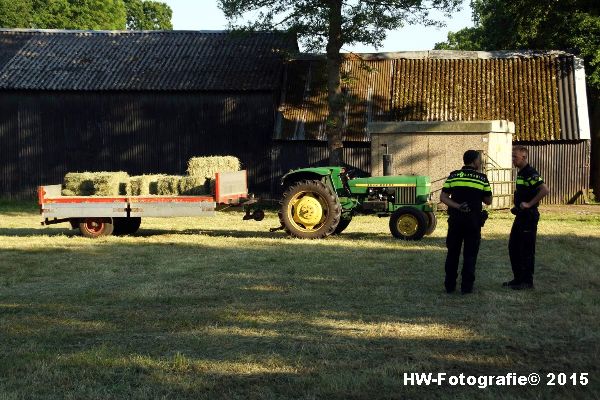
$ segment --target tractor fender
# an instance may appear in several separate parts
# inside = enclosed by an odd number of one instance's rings
[[[327,168],[322,168],[318,167],[316,168],[307,168],[299,169],[291,171],[286,174],[281,178],[281,182],[282,186],[286,187],[298,181],[303,180],[321,180],[325,177],[331,176],[331,170]]]

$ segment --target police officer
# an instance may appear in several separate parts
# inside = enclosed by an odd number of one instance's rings
[[[482,210],[482,202],[488,205],[492,204],[492,192],[486,175],[480,172],[482,162],[480,152],[473,150],[467,150],[463,156],[464,166],[460,169],[451,173],[443,186],[440,200],[448,206],[448,231],[446,241],[448,251],[445,266],[445,288],[448,293],[452,293],[456,288],[456,283],[459,259],[462,246],[464,241],[463,261],[461,291],[464,294],[472,293],[475,276],[475,267],[481,239],[481,228],[487,216],[486,212]]]
[[[539,201],[550,192],[539,173],[528,163],[528,149],[523,146],[514,146],[512,155],[513,165],[519,169],[516,182],[516,190],[514,196],[514,206],[511,212],[516,216],[511,230],[509,242],[509,254],[514,277],[512,281],[504,282],[503,286],[517,290],[534,288],[533,280],[535,257],[535,247],[538,221],[540,216],[538,209]]]

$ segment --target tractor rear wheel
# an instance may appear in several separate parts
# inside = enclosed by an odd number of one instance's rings
[[[114,225],[114,229],[113,234],[118,235],[127,235],[135,233],[139,228],[141,224],[141,217],[130,217],[128,218],[113,218]]]
[[[334,231],[334,234],[341,234],[349,225],[352,219],[352,216],[351,216],[347,218],[342,217],[340,220],[340,221]]]
[[[79,225],[79,229],[81,233],[84,237],[93,238],[97,238],[103,236],[109,236],[114,232],[114,227],[112,218],[95,218],[86,218],[80,219]]]
[[[304,180],[292,184],[284,194],[279,216],[282,225],[288,234],[297,238],[314,239],[324,238],[330,235],[334,232],[340,221],[341,213],[341,208],[339,200],[337,196],[329,186],[318,180]]]
[[[427,219],[428,221],[428,225],[426,230],[425,235],[431,235],[435,230],[437,226],[437,217],[435,213],[433,212],[426,212]]]
[[[424,236],[428,226],[428,222],[427,217],[424,212],[411,207],[402,207],[392,213],[389,224],[390,230],[393,236],[399,239],[406,240],[420,240]]]

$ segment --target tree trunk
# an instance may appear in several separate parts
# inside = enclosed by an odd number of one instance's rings
[[[341,88],[341,76],[340,72],[342,61],[340,53],[343,42],[342,35],[342,0],[330,0],[329,23],[329,27],[327,49],[327,72],[328,104],[329,110],[326,130],[328,142],[329,156],[329,163],[333,166],[338,166],[343,164],[343,140],[342,142],[344,100]]]
[[[588,87],[588,102],[590,118],[591,142],[591,166],[590,173],[591,187],[594,191],[594,195],[598,201],[600,198],[600,90],[593,89]]]

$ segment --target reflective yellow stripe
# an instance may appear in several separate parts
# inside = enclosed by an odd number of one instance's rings
[[[478,189],[484,191],[486,191],[483,183],[477,183],[462,181],[456,181],[452,182],[449,182],[447,187],[443,186],[447,188],[464,187],[468,187]]]

